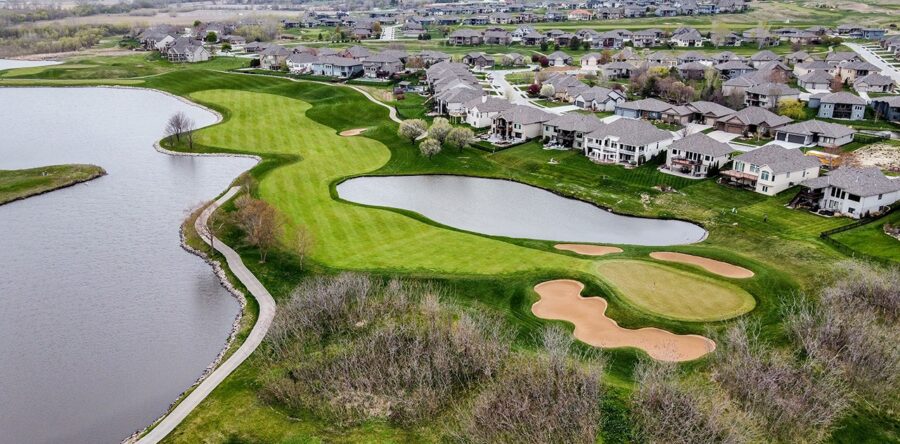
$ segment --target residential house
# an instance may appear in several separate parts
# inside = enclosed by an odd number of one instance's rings
[[[452,86],[438,92],[433,95],[432,99],[435,105],[435,109],[437,113],[450,116],[452,118],[464,119],[467,115],[468,109],[465,107],[474,100],[480,98],[486,94],[480,86],[474,86],[463,83],[456,83]]]
[[[489,45],[509,45],[512,39],[511,35],[508,31],[501,29],[489,29],[484,31],[483,36],[483,43]]]
[[[792,53],[785,56],[784,61],[792,66],[802,63],[807,63],[815,61],[815,60],[808,52],[800,50]]]
[[[697,62],[703,63],[704,65],[711,64],[711,60],[706,54],[695,51],[686,51],[677,53],[676,59],[678,64]]]
[[[488,68],[494,66],[495,62],[493,56],[486,54],[482,52],[473,52],[467,54],[462,57],[462,62],[469,66],[473,68],[479,69],[483,69]]]
[[[755,107],[747,107],[721,119],[716,124],[716,129],[735,134],[741,134],[746,137],[755,134],[763,136],[772,134],[774,129],[787,124],[793,121],[791,118],[775,114],[765,108]]]
[[[604,124],[585,136],[584,151],[585,155],[595,162],[640,165],[653,158],[666,149],[672,142],[674,137],[671,132],[662,130],[645,121],[626,119],[620,119],[608,124]]]
[[[866,101],[858,96],[844,91],[814,96],[810,98],[809,106],[815,108],[818,104],[818,110],[817,117],[822,118],[860,120],[864,119],[865,113]]]
[[[891,77],[876,73],[871,73],[863,77],[857,79],[853,82],[853,86],[856,91],[870,93],[868,92],[881,93],[893,93],[895,88],[895,82]]]
[[[850,51],[846,51],[840,52],[836,51],[834,52],[829,52],[826,56],[826,62],[832,65],[840,65],[853,62],[857,62],[861,61],[857,53]]]
[[[533,30],[522,36],[522,43],[525,45],[533,46],[541,44],[547,40],[547,36],[546,36]]]
[[[559,73],[549,77],[542,82],[542,85],[549,85],[553,86],[554,92],[553,98],[565,102],[573,102],[576,96],[589,87],[579,80],[576,76],[563,73]]]
[[[709,67],[699,62],[690,62],[686,63],[682,63],[676,67],[681,78],[688,80],[700,80],[704,78],[705,72]]]
[[[689,121],[705,125],[714,126],[720,120],[735,113],[735,110],[724,106],[714,102],[704,101],[694,101],[685,105],[692,113]]]
[[[369,49],[361,46],[356,45],[348,48],[344,50],[339,52],[340,57],[348,57],[360,61],[365,61],[369,57],[373,56],[373,52]]]
[[[615,108],[615,114],[626,118],[635,119],[662,120],[664,112],[670,109],[672,105],[654,98],[646,98],[640,100],[618,103]]]
[[[450,55],[442,52],[436,51],[424,50],[413,56],[418,59],[423,63],[425,67],[429,67],[438,63],[443,62],[448,62],[452,59]]]
[[[830,75],[833,68],[833,66],[824,61],[814,60],[814,61],[795,64],[793,67],[792,73],[799,78],[813,71],[821,71],[828,72]]]
[[[768,62],[779,61],[781,60],[778,55],[769,50],[763,50],[753,54],[750,58],[750,64],[755,68],[759,68],[763,64]]]
[[[367,57],[362,63],[365,77],[370,78],[388,78],[404,70],[404,63],[395,55],[385,52]]]
[[[591,114],[568,113],[554,118],[544,122],[542,133],[542,139],[545,146],[549,146],[565,148],[572,148],[582,150],[584,145],[584,136],[598,128],[604,124],[598,118]]]
[[[702,47],[705,40],[700,33],[695,29],[691,28],[676,34],[670,38],[670,42],[675,46],[680,47]]]
[[[768,82],[752,86],[745,91],[745,105],[752,107],[759,107],[772,109],[777,107],[780,102],[788,100],[799,100],[800,91],[784,84]]]
[[[851,217],[856,219],[884,211],[891,205],[900,199],[900,180],[889,179],[878,167],[859,168],[844,166],[830,172],[824,176],[809,179],[801,183],[802,191],[798,198],[812,203],[813,209]]]
[[[872,106],[876,114],[883,119],[894,122],[900,122],[900,96],[887,96],[883,97],[872,98]]]
[[[631,74],[636,68],[628,62],[611,62],[601,66],[601,69],[604,75],[609,79],[625,79],[630,78]]]
[[[623,36],[617,32],[613,31],[609,31],[596,35],[591,42],[591,46],[596,49],[618,49],[622,47],[624,42]]]
[[[634,32],[631,37],[631,41],[634,47],[639,48],[646,48],[658,46],[661,44],[661,40],[663,33],[660,29],[647,29]]]
[[[813,91],[817,90],[822,91],[826,91],[830,90],[832,79],[833,81],[833,76],[826,71],[813,70],[806,74],[798,77],[798,86],[807,90],[808,91]]]
[[[816,157],[806,156],[800,149],[790,149],[774,144],[769,144],[738,156],[734,158],[732,169],[720,172],[724,182],[749,188],[759,193],[772,196],[804,181],[819,176],[820,161]]]
[[[667,52],[654,52],[646,55],[646,61],[652,65],[671,67],[678,65],[678,59],[673,55]]]
[[[165,55],[170,62],[181,63],[192,63],[201,62],[209,60],[211,56],[209,51],[205,48],[201,42],[188,37],[178,37],[166,48]]]
[[[853,141],[856,131],[853,129],[844,125],[814,120],[807,120],[785,125],[775,129],[775,139],[781,141],[809,146],[816,145],[824,147],[836,147],[844,145]]]
[[[556,51],[547,56],[549,60],[551,66],[564,66],[571,65],[573,61],[572,57],[566,53],[562,51]]]
[[[592,20],[594,15],[591,11],[583,9],[576,9],[569,12],[567,16],[568,20],[573,21],[587,21]]]
[[[319,57],[312,65],[311,70],[314,75],[332,77],[339,79],[348,79],[356,77],[363,74],[363,63],[359,61],[349,58],[333,56]]]
[[[522,66],[527,65],[528,61],[524,55],[517,53],[509,53],[502,56],[502,61],[503,65],[508,66]]]
[[[728,163],[733,149],[726,143],[718,141],[703,133],[694,133],[673,142],[668,148],[666,163],[663,169],[694,177],[706,177]]]
[[[574,105],[580,108],[595,111],[600,111],[611,112],[615,110],[616,105],[626,101],[626,97],[622,92],[598,86],[594,86],[580,92],[575,98]]]
[[[756,71],[754,68],[738,60],[732,60],[712,66],[719,72],[721,77],[726,80],[736,78]]]
[[[279,45],[273,45],[268,46],[259,53],[260,68],[265,69],[278,70],[285,66],[286,59],[291,53],[291,51]]]
[[[286,59],[285,63],[289,71],[293,74],[305,74],[311,72],[313,64],[318,60],[318,57],[314,55],[306,53],[295,53],[289,55]]]
[[[531,106],[521,105],[513,105],[512,107],[500,112],[494,118],[491,127],[491,135],[503,141],[517,142],[523,141],[541,136],[544,123],[556,116]]]
[[[465,104],[467,110],[465,120],[466,123],[475,128],[485,128],[491,126],[495,117],[501,112],[506,110],[514,106],[510,102],[504,99],[485,95],[474,99]]]
[[[582,71],[588,71],[592,73],[596,73],[600,67],[600,63],[602,55],[598,53],[590,53],[583,55],[580,59]]]
[[[471,29],[460,29],[452,32],[448,37],[448,44],[458,46],[466,46],[479,45],[483,43],[482,33]]]

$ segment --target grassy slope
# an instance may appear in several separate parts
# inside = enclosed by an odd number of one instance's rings
[[[895,224],[900,223],[900,212],[895,212],[882,219],[872,223],[833,235],[832,238],[837,241],[858,252],[885,259],[900,262],[900,241],[884,233],[883,226],[887,223]]]
[[[60,165],[18,170],[0,170],[0,205],[13,201],[44,193],[90,180],[105,174],[103,168],[92,165],[72,164],[74,165]]]

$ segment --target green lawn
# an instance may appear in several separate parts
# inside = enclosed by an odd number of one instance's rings
[[[13,201],[44,193],[93,179],[106,174],[100,166],[73,164],[71,165],[59,165],[19,170],[0,170],[0,205]]]
[[[897,262],[900,262],[900,241],[884,233],[883,227],[886,223],[895,224],[900,223],[900,211],[897,211],[884,218],[876,221],[853,229],[838,233],[832,236],[834,240],[857,252],[879,258]]]

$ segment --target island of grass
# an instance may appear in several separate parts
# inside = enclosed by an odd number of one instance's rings
[[[0,170],[0,205],[67,187],[94,179],[106,174],[105,170],[98,166],[86,164],[70,164],[68,165],[58,165],[18,170]]]

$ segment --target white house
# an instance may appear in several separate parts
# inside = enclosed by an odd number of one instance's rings
[[[604,125],[599,119],[591,114],[569,113],[554,118],[544,123],[542,133],[542,138],[545,144],[559,147],[568,148],[583,149],[584,135]]]
[[[314,55],[306,53],[295,53],[288,56],[285,63],[291,73],[296,74],[300,74],[307,73],[312,71],[312,66],[318,59],[318,57]]]
[[[759,193],[772,196],[806,180],[819,176],[820,161],[816,157],[806,156],[800,149],[790,149],[774,144],[770,144],[733,158],[733,169],[720,172],[722,176],[731,184],[747,187]]]
[[[882,171],[876,167],[860,168],[848,167],[840,167],[827,175],[807,180],[801,183],[802,188],[801,195],[812,202],[815,209],[824,210],[859,219],[871,213],[880,212],[886,207],[900,200],[900,180],[893,180],[884,175]]]
[[[575,98],[574,105],[580,108],[596,111],[600,111],[613,112],[617,105],[626,101],[626,97],[622,92],[598,86],[595,86],[580,92]]]
[[[672,133],[657,128],[646,121],[627,119],[619,119],[611,123],[605,124],[585,136],[584,154],[594,161],[606,163],[618,163],[639,165],[654,157],[667,148],[672,142],[674,138]]]
[[[475,128],[485,128],[491,126],[495,117],[501,112],[514,106],[510,102],[504,99],[485,95],[470,101],[465,105],[467,109],[465,122]]]
[[[346,79],[355,77],[363,73],[363,66],[362,62],[350,58],[331,56],[327,56],[318,58],[312,65],[312,71],[315,75],[332,77]]]
[[[672,143],[668,148],[666,163],[663,171],[667,170],[695,177],[707,177],[711,169],[716,169],[727,164],[734,149],[726,143],[718,141],[703,133],[694,133]]]

